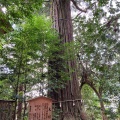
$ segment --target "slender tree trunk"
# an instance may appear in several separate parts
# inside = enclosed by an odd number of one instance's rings
[[[23,119],[22,118],[22,102],[23,104],[22,100],[23,90],[23,85],[20,85],[19,88],[19,92],[18,105],[18,113],[17,111],[18,115],[17,117],[18,119],[19,120]]]
[[[99,98],[101,110],[102,120],[108,120],[107,116],[105,114],[105,110],[104,103],[102,99],[102,92],[99,88],[99,90],[97,90],[92,82],[92,81],[86,79],[83,84],[88,84],[94,91],[98,97]]]
[[[98,92],[99,96],[97,97],[99,97],[101,109],[102,117],[103,120],[108,120],[107,116],[105,114],[105,110],[104,103],[102,99],[102,89],[103,88],[99,87],[99,94]]]
[[[85,117],[81,111],[81,104],[79,86],[76,69],[76,61],[75,59],[69,60],[67,62],[68,69],[64,69],[64,67],[61,67],[64,61],[65,60],[61,59],[57,58],[56,60],[50,60],[49,63],[49,75],[53,72],[57,73],[50,78],[52,81],[54,78],[54,87],[57,80],[57,83],[58,81],[63,79],[59,74],[59,72],[64,70],[64,74],[69,74],[69,79],[64,87],[65,88],[60,88],[54,89],[54,88],[50,91],[49,92],[49,96],[58,101],[57,107],[61,109],[62,111],[61,115],[60,120],[85,120]],[[70,0],[52,0],[52,16],[54,24],[54,28],[58,31],[60,40],[61,40],[60,44],[64,44],[68,42],[70,42],[69,43],[73,41],[73,30],[71,17]],[[61,54],[63,51],[59,53],[55,53],[57,56],[57,54]],[[64,50],[66,50],[68,49],[64,47]],[[69,50],[68,53],[66,54],[69,54]]]
[[[16,114],[17,116],[16,112],[17,114],[17,96],[16,98],[18,91],[18,86],[15,91],[15,104],[14,108],[15,106],[14,110],[15,108],[14,115],[14,120],[16,119]]]
[[[24,101],[23,105],[24,103],[23,115],[23,120],[24,120],[24,118],[26,115],[27,105],[26,101],[26,97],[24,97]],[[24,96],[26,92],[26,84],[24,84]]]
[[[100,100],[101,111],[102,115],[102,119],[104,120],[108,120],[106,115],[105,114],[105,109],[103,101],[101,99],[103,98],[99,98]]]

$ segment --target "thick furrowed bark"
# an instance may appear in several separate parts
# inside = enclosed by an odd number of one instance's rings
[[[81,104],[79,86],[76,69],[77,68],[75,59],[69,60],[66,63],[68,67],[68,69],[65,69],[59,66],[62,66],[63,62],[66,62],[63,60],[57,59],[53,62],[52,60],[49,60],[49,73],[52,73],[51,69],[52,70],[56,71],[56,73],[55,76],[51,76],[50,80],[52,80],[54,78],[59,81],[59,80],[63,79],[62,78],[57,72],[65,70],[63,71],[67,73],[63,73],[65,74],[69,74],[69,79],[66,83],[66,85],[62,88],[54,89],[54,88],[50,91],[49,92],[49,96],[58,101],[57,107],[60,108],[60,106],[62,111],[60,120],[85,120],[85,118],[82,112],[81,111]],[[51,14],[53,21],[54,22],[53,27],[58,31],[60,40],[61,40],[60,44],[62,44],[69,43],[73,41],[73,30],[71,17],[70,0],[52,0],[52,9]],[[69,52],[65,46],[64,49],[62,52],[60,50],[60,55],[63,51],[67,51],[67,54],[69,54]],[[56,66],[57,64],[58,61],[61,64],[58,66]],[[56,81],[53,82],[56,83]],[[57,55],[56,53],[55,55]],[[61,103],[61,107],[60,105]]]

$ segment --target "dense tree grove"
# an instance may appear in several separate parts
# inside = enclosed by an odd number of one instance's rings
[[[15,118],[18,120],[27,120],[28,118],[27,100],[39,96],[48,96],[56,101],[53,106],[54,109],[53,114],[53,120],[120,120],[120,4],[119,0],[53,0],[44,1],[42,0],[5,0],[7,1],[1,0],[0,3],[0,99],[5,100],[15,100]]]

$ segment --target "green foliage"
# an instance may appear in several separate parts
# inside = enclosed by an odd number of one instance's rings
[[[9,73],[8,76],[10,77],[6,78],[8,80],[8,84],[12,86],[13,92],[19,85],[24,84],[29,85],[29,87],[41,82],[43,81],[41,80],[45,80],[46,76],[43,79],[42,76],[43,75],[48,74],[43,71],[44,68],[48,69],[47,68],[47,62],[49,58],[53,51],[57,51],[58,49],[55,44],[57,44],[57,35],[53,29],[51,27],[51,21],[44,16],[34,15],[30,18],[32,19],[26,19],[21,25],[19,24],[17,25],[16,23],[15,29],[14,31],[5,35],[6,43],[1,51],[1,56],[3,60],[4,60],[2,64],[6,64],[10,71],[11,70],[14,72],[10,75]],[[17,94],[19,93],[15,93],[13,94]],[[41,76],[40,78],[37,77]],[[51,49],[53,48],[54,46],[54,49]]]
[[[1,99],[10,100],[11,99],[11,95],[13,92],[14,91],[10,88],[13,86],[10,86],[8,80],[6,79],[4,80],[0,80],[0,97]]]
[[[85,107],[86,112],[91,120],[92,119],[95,118],[93,119],[97,118],[97,120],[100,119],[102,119],[100,114],[99,113],[100,109],[100,105],[98,101],[99,101],[99,100],[96,94],[88,85],[84,85],[82,89],[82,98],[84,102],[83,103]]]
[[[11,21],[12,23],[14,19],[16,21],[20,21],[20,19],[24,19],[22,18],[26,17],[30,16],[33,12],[34,11],[38,9],[38,7],[39,9],[41,5],[43,1],[44,0],[29,0],[25,1],[21,0],[17,1],[19,0],[5,0],[7,1],[2,0],[0,4],[1,4],[1,7],[5,7],[7,10],[6,15],[8,16],[6,17],[13,20]]]
[[[86,75],[88,80],[90,80],[93,84],[97,91],[102,90],[102,99],[104,103],[106,109],[106,113],[109,118],[109,119],[113,119],[117,118],[118,113],[117,113],[116,109],[118,102],[120,89],[118,88],[120,87],[119,80],[119,69],[120,71],[119,58],[119,39],[118,34],[119,36],[119,31],[116,32],[114,29],[115,27],[114,18],[117,18],[117,16],[113,16],[113,17],[106,15],[108,14],[104,11],[102,6],[107,6],[111,7],[108,11],[113,7],[108,5],[110,4],[107,4],[108,1],[99,1],[98,4],[95,9],[92,9],[91,12],[94,16],[87,19],[86,20],[86,16],[82,17],[75,18],[74,27],[75,38],[77,42],[78,46],[77,53],[80,71],[79,74],[81,79],[82,76],[84,71]],[[91,98],[90,98],[93,103],[89,105],[89,94],[91,94],[89,88],[85,91],[84,89],[88,87],[85,86],[85,88],[83,88],[83,97],[85,101],[85,108],[87,105],[87,109],[89,112],[94,110],[94,115],[98,115],[96,116],[97,120],[100,116],[98,113],[100,112],[100,108],[98,108],[94,109],[94,105],[95,103],[99,103],[100,102],[95,100],[97,99]],[[111,19],[111,23],[107,27],[107,21],[108,23]],[[92,91],[91,91],[93,95],[90,96],[94,96],[94,92]],[[115,9],[119,9],[115,7],[114,12],[116,13]],[[119,23],[117,20],[115,24]],[[114,105],[114,107],[110,107]],[[102,21],[105,20],[106,22]],[[90,108],[90,111],[89,110],[88,108]],[[96,111],[97,114],[95,114]]]
[[[59,120],[60,116],[61,112],[62,113],[60,109],[59,109],[54,106],[53,107],[53,111],[52,118],[55,120]]]
[[[90,118],[99,120],[102,119],[100,113],[100,101],[102,100],[105,106],[108,118],[112,120],[117,118],[119,116],[120,106],[119,100],[120,84],[119,76],[120,70],[120,57],[119,26],[119,21],[118,23],[119,16],[118,12],[119,10],[119,6],[118,2],[115,9],[112,5],[113,0],[110,1],[106,0],[100,0],[95,4],[89,0],[85,0],[86,4],[89,3],[91,6],[90,10],[93,17],[89,16],[91,18],[87,19],[85,15],[76,17],[74,22],[74,26],[75,42],[67,43],[62,46],[55,30],[52,29],[52,21],[44,15],[34,14],[40,10],[38,9],[43,10],[41,7],[43,0],[27,0],[27,2],[22,0],[1,0],[0,7],[6,7],[6,13],[0,12],[0,20],[4,19],[4,24],[0,21],[0,30],[1,28],[7,32],[5,35],[0,35],[0,65],[5,64],[9,72],[0,75],[0,99],[19,99],[20,97],[24,100],[23,98],[26,94],[18,90],[20,85],[24,85],[26,88],[26,93],[32,91],[34,87],[36,91],[39,91],[39,96],[45,90],[50,90],[52,87],[56,90],[60,88],[64,88],[66,81],[69,80],[69,76],[65,70],[69,68],[66,64],[69,60],[73,60],[75,54],[78,58],[77,65],[79,66],[78,73],[79,78],[81,79],[84,71],[86,73],[88,80],[91,80],[93,84],[97,91],[102,90],[101,99],[98,99],[98,97],[92,89],[88,85],[84,85],[82,89],[82,95],[84,102],[85,109]],[[58,119],[60,111],[56,110],[54,114],[54,118]],[[102,7],[107,7],[110,12],[110,16],[109,17]],[[12,27],[7,28],[6,25],[9,24],[8,26],[14,26],[12,30]],[[51,61],[54,66],[49,66]],[[51,69],[51,73],[48,73],[48,67],[50,71]],[[70,73],[74,72],[71,68]],[[58,79],[55,79],[57,75]],[[41,11],[39,13],[41,14]]]
[[[2,49],[2,45],[5,44],[4,40],[2,38],[4,32],[2,31],[5,31],[5,33],[8,32],[14,31],[13,30],[12,26],[16,23],[22,23],[23,21],[26,17],[29,18],[30,18],[33,13],[33,12],[38,11],[38,8],[39,10],[42,6],[43,0],[29,0],[25,1],[21,0],[17,1],[19,0],[1,0],[0,3],[0,40],[1,38],[0,45],[0,49]],[[3,10],[4,8],[4,12]]]

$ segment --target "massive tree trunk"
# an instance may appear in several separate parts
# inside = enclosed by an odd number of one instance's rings
[[[76,60],[74,59],[68,60],[66,63],[68,67],[66,70],[63,66],[64,60],[64,59],[56,57],[56,60],[49,60],[49,72],[50,78],[53,82],[53,85],[51,86],[56,86],[61,80],[64,81],[64,79],[59,73],[60,71],[64,71],[64,74],[69,74],[69,80],[64,84],[64,88],[60,88],[61,86],[57,87],[59,88],[55,88],[53,87],[49,92],[49,96],[56,100],[58,104],[57,103],[57,108],[61,109],[62,111],[59,119],[62,120],[85,120],[85,116],[84,115],[82,111],[81,113],[81,99],[80,95],[79,86],[76,69]],[[59,37],[61,41],[60,44],[64,44],[63,45],[68,42],[69,43],[73,41],[73,30],[71,17],[70,0],[52,0],[52,17],[54,25],[53,25],[59,34]],[[67,51],[67,49],[64,45],[64,50],[57,53],[54,53],[55,56],[62,54],[64,51]],[[53,76],[51,76],[53,72],[54,72]],[[66,54],[69,54],[69,50],[68,53]]]

